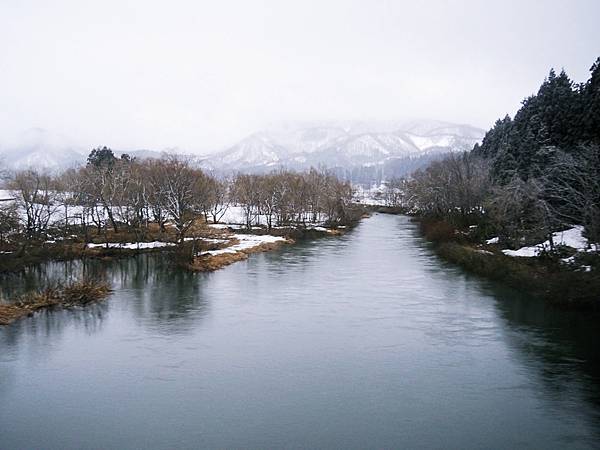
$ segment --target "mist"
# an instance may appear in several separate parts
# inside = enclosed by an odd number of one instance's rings
[[[121,149],[173,149],[201,153],[218,150],[253,132],[288,121],[325,120],[396,120],[414,118],[432,118],[488,128],[498,117],[516,112],[524,96],[534,93],[550,68],[565,69],[575,82],[588,78],[590,66],[600,53],[600,3],[595,1],[549,2],[518,1],[497,3],[466,1],[393,2],[346,1],[160,2],[136,1],[75,2],[5,1],[0,6],[0,83],[1,89],[0,142],[17,142],[24,131],[36,126],[64,136],[83,149],[102,144]]]

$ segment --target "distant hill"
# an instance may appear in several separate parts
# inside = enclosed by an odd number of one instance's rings
[[[264,172],[279,168],[302,170],[311,167],[326,167],[354,181],[379,181],[383,178],[403,175],[449,152],[471,150],[483,137],[485,131],[471,126],[431,120],[414,120],[405,122],[330,122],[289,125],[282,129],[263,131],[249,136],[228,149],[209,156],[202,161],[203,167],[216,171],[227,172]]]
[[[66,137],[40,128],[33,128],[23,132],[12,142],[0,142],[0,166],[13,170],[33,168],[54,171],[59,171],[85,164],[91,148],[85,149],[75,145]],[[128,151],[124,151],[113,149],[115,156],[120,157],[124,152],[135,158],[160,158],[163,152],[144,149]]]
[[[85,155],[64,136],[52,133],[40,128],[33,128],[23,132],[15,139],[15,143],[0,142],[0,160],[3,166],[12,169],[41,168],[52,170],[61,170],[81,164],[85,161]]]
[[[200,166],[215,173],[228,174],[239,172],[266,172],[281,168],[293,170],[303,170],[313,167],[326,167],[342,177],[361,183],[379,182],[384,179],[407,174],[450,152],[471,150],[476,142],[480,142],[484,134],[483,130],[471,126],[431,120],[414,120],[402,122],[333,121],[293,123],[253,134],[225,150],[202,157],[193,156]],[[91,148],[85,149],[75,146],[66,138],[35,127],[26,131],[16,140],[16,144],[0,143],[0,162],[8,169],[39,168],[57,171],[84,164]],[[159,158],[163,152],[146,149],[127,151],[113,149],[116,156],[126,153],[135,158]],[[183,153],[173,148],[169,153]]]

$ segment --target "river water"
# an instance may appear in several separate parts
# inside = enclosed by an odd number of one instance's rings
[[[43,312],[0,329],[0,449],[131,448],[539,448],[592,448],[600,446],[600,332],[598,317],[554,309],[524,295],[470,275],[437,259],[406,217],[374,215],[343,237],[324,238],[265,253],[210,274],[189,274],[175,271],[159,256],[143,256],[115,261],[53,263],[0,279],[5,297],[55,278],[101,273],[111,281],[116,292],[104,303],[75,311]]]

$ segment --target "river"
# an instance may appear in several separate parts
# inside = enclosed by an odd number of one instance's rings
[[[344,236],[318,239],[258,255],[211,274],[190,274],[172,270],[160,255],[143,255],[123,260],[49,263],[20,274],[0,277],[0,287],[5,296],[45,283],[49,279],[100,273],[112,282],[115,292],[102,304],[71,311],[45,311],[0,329],[0,449],[134,448],[541,448],[592,448],[600,446],[600,328],[597,316],[555,309],[515,291],[471,275],[438,259],[405,216],[375,215]]]

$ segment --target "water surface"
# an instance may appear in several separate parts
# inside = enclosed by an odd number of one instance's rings
[[[144,256],[109,262],[94,261],[45,264],[22,275],[3,277],[0,286],[5,297],[54,279],[101,273],[112,282],[115,292],[105,303],[73,311],[43,312],[0,329],[0,449],[135,448],[591,448],[600,445],[600,370],[598,317],[553,309],[535,300],[468,274],[439,260],[417,234],[414,226],[405,217],[376,215],[342,238],[326,238],[255,256],[212,274],[188,274],[172,270],[161,256]]]

